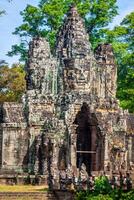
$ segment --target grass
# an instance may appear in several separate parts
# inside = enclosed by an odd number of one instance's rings
[[[17,197],[19,198],[15,197],[15,200],[36,200],[34,198],[28,197]],[[5,198],[0,200],[14,200],[12,199],[8,199],[10,198],[6,199]],[[39,200],[44,200],[44,198],[43,198]]]
[[[8,185],[0,185],[0,192],[42,192],[47,191],[47,188],[44,186],[39,186],[25,185],[12,185],[14,186]]]

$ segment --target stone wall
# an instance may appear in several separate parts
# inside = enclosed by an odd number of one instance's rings
[[[0,166],[2,170],[9,170],[23,171],[27,166],[26,160],[26,156],[28,149],[28,141],[27,126],[23,110],[23,104],[13,103],[4,103],[1,107],[1,122],[2,120],[1,127],[1,135],[0,139],[1,147],[1,166]]]

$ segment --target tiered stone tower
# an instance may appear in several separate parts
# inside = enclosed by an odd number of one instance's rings
[[[108,174],[112,171],[128,170],[132,166],[134,161],[133,156],[133,133],[134,127],[130,120],[134,117],[127,112],[121,109],[116,98],[116,89],[117,69],[111,44],[102,44],[97,47],[94,54],[91,49],[90,39],[85,29],[83,21],[79,15],[75,6],[72,6],[69,11],[65,20],[57,35],[56,52],[56,57],[51,56],[49,45],[43,38],[34,38],[29,47],[29,58],[26,67],[26,76],[27,90],[23,97],[23,103],[19,104],[13,103],[4,103],[1,107],[0,116],[0,166],[3,173],[7,170],[17,172],[18,168],[23,173],[24,170],[33,174],[41,174],[47,179],[52,176],[56,182],[59,177],[59,171],[65,171],[70,170],[73,174],[77,175],[83,164],[88,174],[105,170]]]
[[[72,91],[73,92],[81,91],[84,92],[84,91],[88,93],[92,90],[90,85],[92,81],[95,77],[92,77],[91,74],[95,64],[95,60],[93,54],[91,50],[91,46],[89,42],[89,37],[85,30],[83,21],[80,17],[75,7],[71,7],[70,11],[69,12],[62,28],[61,28],[57,37],[57,49],[56,47],[57,56],[59,60],[62,67],[61,71],[63,76],[61,78],[63,82],[63,91],[68,93]]]

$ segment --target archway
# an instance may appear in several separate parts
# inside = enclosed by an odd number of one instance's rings
[[[77,114],[74,123],[78,125],[76,132],[77,134],[77,140],[76,144],[77,150],[77,164],[76,162],[77,168],[79,168],[80,169],[83,162],[85,164],[88,174],[89,174],[93,171],[99,171],[103,169],[104,163],[103,165],[104,159],[104,140],[98,127],[98,122],[96,117],[95,114],[90,113],[90,110],[87,104],[85,103],[83,103],[83,104],[80,111]]]

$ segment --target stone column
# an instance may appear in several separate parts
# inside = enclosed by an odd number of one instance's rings
[[[104,145],[105,145],[104,156],[104,170],[106,170],[106,167],[109,161],[109,157],[108,152],[109,151],[108,144],[108,136],[106,132],[105,136],[105,140]]]
[[[59,184],[59,171],[58,167],[59,161],[59,145],[56,141],[55,139],[53,147],[53,152],[52,167],[52,172],[54,185],[55,186],[53,187],[58,189],[60,187]]]
[[[128,139],[128,159],[129,163],[132,162],[132,139],[131,135]]]
[[[71,141],[71,148],[70,146],[71,150],[71,165],[74,172],[76,172],[77,168],[76,164],[77,156],[77,151],[76,153],[77,149],[76,145],[77,141],[77,136],[76,131],[77,125],[72,125],[69,130]]]

